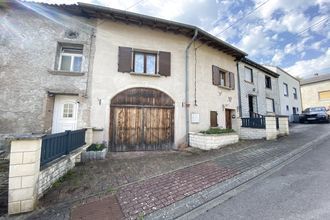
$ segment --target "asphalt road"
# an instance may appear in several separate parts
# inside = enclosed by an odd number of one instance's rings
[[[212,209],[196,218],[201,220],[210,219],[228,219],[232,220],[239,219],[251,219],[256,220],[263,219],[287,219],[292,220],[299,219],[330,219],[330,136],[325,140],[321,141],[310,151],[297,160],[277,171],[271,175],[259,181],[251,187]],[[322,126],[326,129],[330,129],[330,124]],[[303,127],[304,130],[309,127]]]

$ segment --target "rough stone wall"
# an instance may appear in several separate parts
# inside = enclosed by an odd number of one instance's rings
[[[16,3],[12,2],[7,8],[0,8],[0,17],[1,21],[0,26],[0,86],[1,90],[0,97],[0,135],[26,133],[37,133],[47,131],[51,126],[51,104],[49,99],[48,92],[79,94],[80,98],[80,109],[78,113],[78,127],[82,127],[88,125],[89,115],[89,110],[87,106],[86,93],[88,80],[89,63],[93,53],[91,45],[93,27],[90,21],[79,22],[79,18],[71,16],[66,16],[56,9],[46,7],[46,5],[29,3]],[[83,62],[82,71],[84,74],[77,76],[56,74],[55,68],[58,46],[58,42],[77,43],[83,45]],[[77,39],[71,39],[67,36],[68,31],[74,31],[78,33]],[[0,145],[0,150],[5,146]]]
[[[247,64],[240,62],[239,65],[240,83],[241,89],[240,87],[241,99],[242,117],[249,117],[249,106],[248,95],[253,95],[257,97],[256,102],[257,113],[264,115],[267,113],[266,98],[274,99],[275,111],[276,114],[280,114],[280,106],[278,86],[278,78],[269,75],[260,70],[253,67]],[[245,74],[244,69],[245,65],[253,70],[253,83],[245,82]],[[270,76],[271,80],[272,89],[266,88],[265,83],[265,75]]]
[[[39,175],[38,186],[38,197],[40,198],[46,190],[50,188],[59,178],[63,176],[70,170],[75,166],[75,160],[72,160],[69,156],[65,156],[60,160],[52,163],[51,165],[44,169],[40,171]]]

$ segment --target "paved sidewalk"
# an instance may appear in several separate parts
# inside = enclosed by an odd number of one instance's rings
[[[185,168],[169,173],[138,182],[130,184],[124,187],[120,188],[116,194],[124,218],[129,219],[136,219],[144,217],[157,218],[173,218],[177,216],[171,216],[171,208],[176,209],[176,204],[181,200],[189,198],[193,195],[208,189],[215,185],[231,179],[233,177],[280,158],[302,147],[316,138],[330,131],[330,126],[325,124],[320,125],[314,125],[298,126],[293,129],[290,136],[281,138],[275,141],[269,141],[262,144],[216,158],[209,161]],[[97,216],[92,213],[89,215],[81,212],[89,206],[88,203],[79,206],[73,209],[74,219],[98,219],[102,219],[102,216]],[[101,212],[103,208],[95,207],[95,212]],[[164,206],[166,211],[162,213]],[[174,214],[177,211],[173,210]],[[152,215],[148,216],[151,212]]]
[[[103,219],[171,219],[183,216],[199,206],[205,204],[239,184],[238,178],[243,177],[243,181],[247,181],[257,175],[256,170],[260,173],[270,169],[282,161],[297,153],[305,151],[306,145],[321,137],[330,137],[330,124],[316,124],[314,125],[299,125],[292,127],[290,136],[281,138],[275,141],[262,141],[248,144],[244,142],[215,151],[195,153],[189,156],[176,153],[164,154],[157,154],[153,156],[145,156],[123,160],[123,163],[113,158],[107,166],[112,167],[111,172],[118,169],[118,174],[133,169],[126,180],[119,185],[101,193],[97,193],[92,197],[82,197],[76,202],[77,191],[68,191],[63,202],[57,204],[49,199],[48,205],[30,214],[17,216],[17,219],[90,219],[94,220]],[[92,163],[86,167],[82,166],[77,169],[83,167],[88,176],[94,171],[97,178],[96,168],[100,168],[106,161],[99,163]],[[111,174],[101,170],[100,176],[109,178]],[[67,199],[69,195],[74,195],[74,200]],[[101,182],[107,183],[102,177]],[[85,187],[79,183],[78,187]],[[60,192],[63,188],[53,192]],[[91,187],[97,188],[98,184]],[[116,181],[109,179],[111,183]]]

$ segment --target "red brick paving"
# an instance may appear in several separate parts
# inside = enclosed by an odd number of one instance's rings
[[[186,197],[201,191],[218,183],[235,176],[237,172],[220,166],[212,162],[207,162],[179,170],[172,173],[166,174],[140,182],[132,184],[120,189],[117,195],[118,200],[120,204],[125,217],[128,218],[136,218],[137,216],[147,214],[176,202]]]
[[[116,220],[123,219],[123,216],[124,217],[119,204],[116,197],[114,196],[110,196],[99,200],[87,203],[73,209],[71,213],[71,219],[74,220]]]

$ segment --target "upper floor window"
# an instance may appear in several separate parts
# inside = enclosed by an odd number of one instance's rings
[[[266,75],[265,78],[265,84],[266,88],[267,88],[271,89],[272,87],[271,81],[271,77]]]
[[[325,91],[319,92],[319,100],[322,101],[329,101],[330,99],[330,89],[329,91]]]
[[[58,68],[60,71],[75,72],[81,72],[82,67],[83,49],[82,45],[62,45],[60,49],[59,62]]]
[[[133,71],[136,73],[155,74],[156,74],[157,62],[157,54],[140,52],[134,52],[134,58]]]
[[[288,92],[288,85],[285,83],[283,83],[283,86],[284,96],[288,96],[289,95]]]
[[[297,89],[295,88],[293,88],[293,93],[294,99],[297,99]]]
[[[214,65],[212,65],[212,81],[213,85],[216,85],[226,87],[230,89],[235,89],[235,78],[233,73],[229,72],[218,67]]]
[[[252,83],[253,81],[253,70],[250,68],[245,66],[244,69],[245,77],[245,81],[250,82]]]
[[[119,72],[138,73],[142,75],[154,75],[171,76],[171,53],[162,51],[153,51],[147,52],[142,49],[135,49],[127,47],[119,47],[118,73]]]

